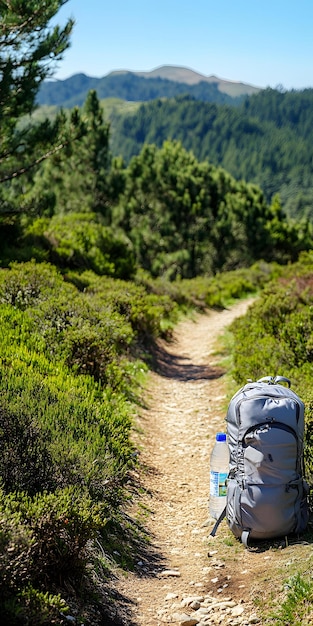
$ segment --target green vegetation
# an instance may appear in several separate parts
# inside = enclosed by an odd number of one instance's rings
[[[287,624],[291,626],[309,626],[312,622],[312,617],[313,585],[311,581],[305,579],[298,574],[289,579],[286,583],[285,587],[287,592],[287,595],[278,612],[273,617],[277,626],[284,626]]]
[[[132,156],[139,154],[145,143],[154,144],[160,148],[165,139],[180,141],[186,150],[191,150],[199,161],[205,160],[224,168],[238,180],[245,180],[260,186],[268,203],[278,193],[288,215],[295,217],[312,216],[312,132],[313,90],[282,92],[271,89],[266,89],[255,95],[247,97],[239,106],[202,101],[188,96],[155,100],[151,102],[144,103],[136,110],[126,115],[118,112],[111,115],[112,125],[112,139],[111,144],[113,153],[120,155],[128,162]]]
[[[301,256],[297,264],[284,268],[282,275],[274,281],[267,284],[260,299],[253,306],[245,317],[236,321],[231,328],[234,336],[234,341],[241,349],[234,352],[234,364],[233,375],[236,382],[241,384],[248,378],[256,379],[265,374],[276,375],[287,372],[298,392],[306,403],[306,434],[305,457],[308,478],[312,481],[313,471],[313,458],[312,454],[313,438],[313,405],[311,387],[311,381],[313,373],[312,325],[313,283],[313,255],[309,253]]]
[[[132,156],[138,155],[145,143],[154,144],[160,148],[165,140],[169,139],[181,142],[185,149],[193,151],[197,159],[209,161],[224,168],[238,180],[247,180],[261,187],[268,202],[278,193],[288,215],[299,218],[312,216],[312,175],[311,171],[312,151],[312,89],[285,91],[269,88],[237,99],[226,96],[218,89],[216,84],[202,82],[195,85],[190,85],[158,78],[146,78],[128,72],[121,74],[113,74],[101,79],[89,78],[83,75],[76,75],[60,83],[44,82],[39,95],[39,104],[44,105],[56,104],[70,108],[76,105],[83,106],[89,91],[94,89],[103,103],[106,117],[111,122],[111,148],[114,155],[121,156],[128,162]],[[114,108],[111,103],[114,98],[119,100]]]
[[[158,98],[174,97],[184,94],[189,94],[197,99],[210,102],[236,104],[242,100],[243,86],[233,87],[233,92],[239,92],[239,95],[231,96],[219,89],[218,82],[208,82],[202,81],[194,85],[174,81],[159,77],[143,77],[131,72],[126,71],[119,73],[113,73],[101,78],[89,77],[83,74],[77,74],[65,80],[56,82],[48,81],[43,83],[38,94],[37,101],[39,105],[52,105],[70,108],[74,106],[82,106],[90,90],[96,90],[99,99],[116,98],[131,102],[148,101]]]
[[[87,273],[79,277],[80,286],[84,285],[83,292],[62,277],[52,266],[31,263],[14,265],[11,270],[2,270],[0,278],[1,342],[0,382],[1,394],[1,495],[0,504],[2,524],[0,570],[1,612],[12,624],[19,613],[22,624],[29,615],[28,606],[32,601],[29,589],[35,591],[37,610],[42,592],[48,590],[50,595],[67,580],[78,589],[82,576],[87,577],[87,564],[93,561],[92,548],[96,540],[110,553],[111,542],[119,543],[119,551],[123,551],[122,528],[126,521],[120,520],[119,508],[125,497],[123,486],[128,474],[136,459],[130,437],[132,407],[137,397],[137,389],[146,367],[140,356],[141,343],[163,335],[162,326],[167,319],[175,321],[177,314],[176,305],[166,296],[148,294],[140,285],[124,284]],[[125,529],[125,550],[131,538]]]
[[[110,130],[95,90],[89,91],[83,106],[48,118],[32,117],[40,84],[51,72],[50,61],[59,59],[67,46],[73,22],[50,29],[49,24],[64,1],[34,2],[4,2],[0,20],[1,101],[0,176],[0,446],[0,613],[3,622],[11,625],[66,624],[66,614],[74,602],[81,622],[92,625],[91,606],[97,606],[106,619],[110,614],[112,599],[103,590],[113,563],[131,570],[146,539],[143,526],[126,516],[126,503],[138,489],[131,476],[139,461],[131,438],[147,368],[153,366],[153,349],[158,338],[168,339],[181,315],[210,307],[225,307],[237,297],[264,292],[247,317],[232,326],[235,339],[233,376],[236,382],[264,374],[287,373],[307,403],[307,420],[305,459],[308,477],[313,474],[313,399],[311,394],[313,266],[311,222],[288,219],[278,196],[268,199],[258,185],[238,179],[218,165],[200,160],[179,141],[171,141],[171,130],[165,125],[162,143],[146,143],[147,109],[135,107],[131,118],[122,112],[128,134],[124,153],[133,153],[133,133],[141,148],[126,164],[120,156],[111,156]],[[211,122],[221,138],[230,110],[234,127],[255,137],[263,135],[259,120],[242,127],[235,109],[217,109],[213,104]],[[166,106],[169,121],[172,106],[193,123],[202,111],[189,108],[194,102],[182,96],[175,102],[154,101],[150,111],[161,120]],[[286,114],[294,156],[306,134],[299,131],[300,143],[294,143],[293,127],[298,121],[304,129],[310,119],[298,111],[296,118]],[[264,145],[252,142],[245,155],[247,164],[253,154],[264,154]],[[273,122],[265,117],[261,122],[273,131]],[[250,103],[255,118],[258,97]],[[227,156],[236,160],[236,147]],[[120,124],[115,110],[115,133]]]
[[[110,146],[114,156],[121,156],[128,163],[132,157],[139,154],[145,144],[153,144],[161,148],[165,140],[180,141],[183,147],[201,161],[208,161],[227,170],[237,181],[244,180],[262,187],[267,202],[271,202],[274,195],[279,194],[286,213],[293,218],[312,217],[312,175],[311,171],[312,151],[312,89],[285,92],[268,88],[246,98],[235,106],[231,102],[223,103],[216,97],[210,102],[200,94],[192,96],[189,89],[174,97],[169,91],[162,97],[155,95],[153,100],[146,101],[146,97],[137,95],[137,102],[131,102],[127,94],[121,95],[119,100],[115,100],[100,91],[96,85],[90,84],[89,88],[96,89],[103,106],[106,119],[110,121]],[[82,107],[88,93],[87,88],[78,105]],[[40,107],[34,119],[39,117]],[[73,107],[73,103],[65,106]]]
[[[200,275],[212,276],[217,273],[249,266],[260,260],[283,263],[296,260],[300,251],[310,249],[312,244],[312,230],[309,221],[297,222],[288,220],[277,196],[268,205],[260,188],[251,184],[237,181],[224,170],[205,162],[201,163],[178,143],[166,141],[160,149],[148,145],[125,167],[121,160],[110,157],[108,126],[104,123],[95,93],[91,92],[81,115],[86,135],[76,141],[70,152],[59,152],[41,165],[27,185],[23,182],[23,192],[15,185],[16,196],[19,200],[21,213],[3,220],[1,260],[6,265],[12,258],[22,261],[33,259],[50,261],[62,269],[66,267],[78,270],[92,269],[99,274],[105,274],[125,279],[132,278],[140,267],[154,277],[190,279]]]
[[[1,126],[0,149],[0,173],[1,191],[8,190],[7,196],[0,195],[0,203],[3,212],[10,213],[14,195],[8,188],[9,182],[30,170],[49,153],[65,145],[75,133],[63,124],[62,116],[57,116],[53,122],[45,120],[41,123],[18,129],[18,123],[22,116],[27,116],[32,112],[40,83],[51,74],[54,65],[61,57],[68,46],[73,24],[72,20],[68,21],[64,28],[57,26],[51,27],[50,22],[65,0],[55,0],[39,2],[34,0],[26,3],[15,2],[11,3],[2,3],[0,21],[1,28],[0,45],[1,80],[1,103],[0,116]]]
[[[1,477],[0,512],[2,520],[0,570],[0,610],[12,626],[39,613],[52,618],[71,597],[63,591],[69,581],[78,594],[84,579],[95,593],[97,586],[92,580],[92,570],[98,566],[97,546],[126,567],[133,567],[140,531],[123,515],[123,506],[129,493],[129,473],[137,461],[131,438],[136,403],[141,402],[141,387],[154,341],[159,337],[169,337],[173,326],[182,312],[197,306],[222,306],[234,298],[257,290],[278,271],[278,267],[265,264],[232,276],[222,274],[218,280],[182,281],[181,286],[138,275],[136,283],[97,275],[90,270],[82,273],[68,272],[65,277],[50,264],[30,262],[14,264],[0,273],[1,352],[0,373],[1,405],[0,409]]]
[[[133,157],[125,173],[125,186],[113,215],[113,219],[127,234],[132,243],[138,264],[155,276],[191,278],[202,274],[213,275],[217,272],[248,266],[258,259],[282,262],[296,259],[299,251],[311,247],[310,225],[288,222],[278,198],[274,198],[272,204],[268,206],[260,189],[253,185],[237,181],[226,172],[205,162],[200,163],[178,143],[166,141],[160,149],[152,145],[145,146],[137,157]]]

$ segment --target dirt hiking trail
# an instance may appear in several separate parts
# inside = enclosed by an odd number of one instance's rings
[[[138,626],[160,626],[166,624],[177,624],[187,626],[218,624],[241,625],[261,622],[256,612],[253,600],[256,588],[262,589],[262,583],[268,585],[272,553],[254,554],[233,539],[225,521],[221,525],[216,538],[208,538],[214,522],[209,519],[208,505],[209,495],[209,463],[216,432],[225,429],[226,384],[216,351],[218,337],[233,320],[246,312],[252,300],[246,300],[220,312],[214,311],[182,321],[177,327],[172,342],[159,345],[158,372],[150,372],[145,397],[145,407],[139,411],[138,431],[133,435],[139,450],[142,469],[139,479],[143,488],[137,513],[150,541],[148,552],[137,564],[135,573],[118,574],[115,587],[119,597],[125,600],[124,624]],[[129,514],[134,515],[134,504]]]

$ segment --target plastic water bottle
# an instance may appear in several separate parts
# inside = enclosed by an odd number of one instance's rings
[[[229,448],[226,439],[226,433],[216,433],[216,440],[210,458],[210,488],[209,511],[211,517],[218,519],[226,505],[226,481],[229,470]]]

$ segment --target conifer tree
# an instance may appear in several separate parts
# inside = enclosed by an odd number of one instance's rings
[[[111,209],[123,188],[124,181],[123,162],[117,158],[112,159],[109,148],[110,128],[108,123],[104,121],[102,108],[96,92],[92,89],[88,94],[82,109],[75,109],[71,112],[72,117],[75,111],[83,126],[83,134],[75,143],[70,151],[60,151],[45,161],[36,174],[27,201],[37,205],[39,214],[45,215],[94,212],[101,215],[106,226],[111,224]]]
[[[79,117],[72,119],[72,129],[66,127],[64,115],[57,116],[53,124],[47,120],[35,125],[20,122],[33,112],[36,106],[36,98],[41,82],[53,74],[56,65],[69,45],[69,40],[73,25],[73,20],[68,20],[64,27],[50,25],[52,19],[67,0],[0,0],[0,184],[0,214],[5,215],[18,212],[17,192],[14,181],[23,175],[23,183],[36,165],[51,154],[67,145],[73,133],[73,127],[79,127]]]

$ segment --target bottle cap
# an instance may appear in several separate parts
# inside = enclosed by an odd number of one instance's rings
[[[227,434],[223,433],[220,432],[216,434],[216,441],[221,442],[225,442],[226,440],[226,435]]]

